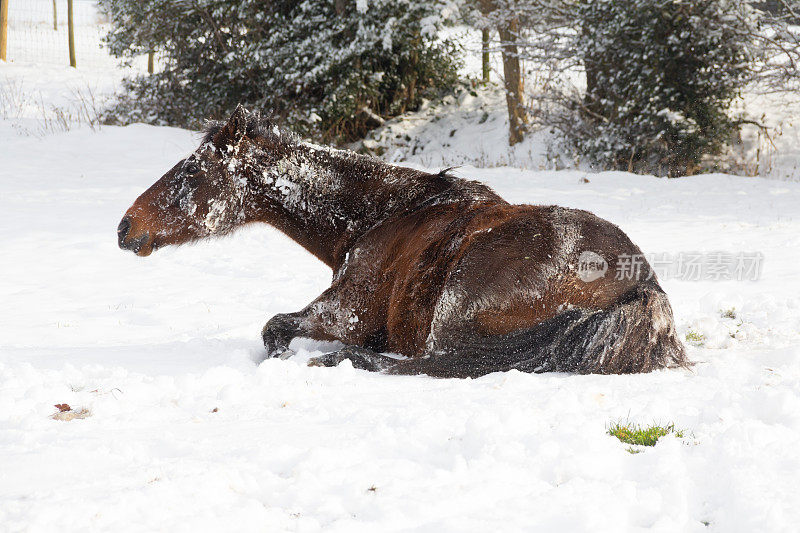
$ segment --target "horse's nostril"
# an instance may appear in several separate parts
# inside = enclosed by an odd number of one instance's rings
[[[128,233],[131,229],[131,219],[127,217],[124,217],[117,227],[117,236],[121,242],[121,240],[128,236]]]
[[[117,245],[124,250],[128,248],[125,243],[125,238],[131,230],[131,219],[128,217],[124,217],[117,227]]]

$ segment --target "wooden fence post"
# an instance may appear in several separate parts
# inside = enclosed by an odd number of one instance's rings
[[[0,60],[7,61],[7,46],[8,24],[8,10],[9,0],[0,0]]]
[[[54,31],[57,31],[58,29],[57,6],[57,0],[52,0],[53,10],[53,27]]]
[[[488,83],[490,79],[490,57],[489,53],[490,37],[490,33],[488,28],[484,28],[482,31],[482,80],[484,83]]]
[[[154,51],[150,51],[148,54],[148,71],[149,75],[154,73]]]
[[[73,0],[67,0],[68,8],[68,37],[69,49],[70,65],[76,69],[75,41],[74,43],[74,25],[73,4]]]

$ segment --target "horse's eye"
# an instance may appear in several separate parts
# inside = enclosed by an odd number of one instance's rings
[[[188,164],[187,164],[184,170],[186,174],[191,175],[196,174],[199,170],[199,166],[194,163],[190,163]]]

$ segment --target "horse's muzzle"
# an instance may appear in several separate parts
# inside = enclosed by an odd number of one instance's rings
[[[142,248],[149,240],[149,233],[145,232],[138,237],[131,239],[127,239],[129,233],[132,225],[130,217],[125,216],[120,223],[117,229],[118,240],[118,244],[121,249],[133,251],[134,253],[138,254]]]

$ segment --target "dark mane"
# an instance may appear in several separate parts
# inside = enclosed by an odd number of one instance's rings
[[[445,168],[434,174],[429,174],[425,172],[401,167],[396,167],[374,156],[352,152],[348,152],[346,157],[342,159],[331,161],[332,166],[337,167],[338,171],[346,172],[354,167],[360,168],[364,174],[378,174],[389,169],[393,172],[397,172],[398,176],[413,177],[417,178],[425,176],[432,178],[436,177],[451,180],[459,180],[452,172],[459,167],[451,167]],[[263,140],[274,146],[279,145],[291,148],[301,142],[300,137],[294,133],[281,127],[274,121],[255,111],[248,114],[246,121],[246,135],[255,140]],[[203,130],[203,143],[212,142],[215,135],[226,125],[227,121],[206,120]]]
[[[278,126],[274,121],[267,117],[263,117],[257,112],[252,112],[247,116],[246,131],[246,135],[251,138],[256,139],[264,139],[271,143],[275,143],[285,145],[293,145],[299,142],[300,138],[295,134]],[[205,122],[203,130],[203,143],[211,142],[216,134],[226,125],[227,121],[221,121],[209,120]]]
[[[395,166],[371,155],[361,154],[347,150],[327,152],[327,164],[329,168],[343,175],[382,178],[390,174],[398,179],[410,181],[421,180],[425,181],[435,179],[458,180],[450,171],[455,167],[445,169],[438,173],[433,174],[409,168]],[[294,133],[281,127],[274,121],[255,112],[247,114],[245,126],[246,136],[254,141],[265,143],[273,148],[282,147],[292,151],[297,150],[302,143],[302,139]],[[203,133],[203,143],[213,142],[214,137],[226,126],[227,121],[207,120],[204,126]]]

